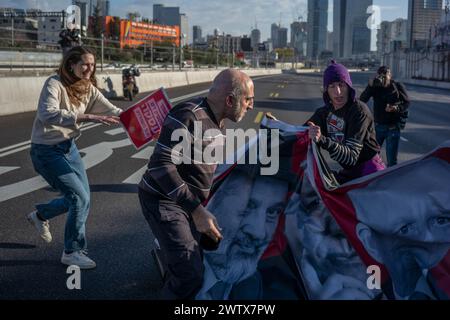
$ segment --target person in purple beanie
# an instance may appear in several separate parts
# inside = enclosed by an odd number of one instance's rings
[[[352,85],[351,77],[346,67],[332,60],[330,65],[325,69],[323,77],[323,98],[326,105],[317,109],[312,116],[305,124],[309,126],[309,138],[321,148],[329,152],[331,158],[339,163],[344,168],[335,174],[337,181],[342,184],[348,181],[385,169],[385,166],[380,156],[380,147],[376,139],[374,122],[372,114],[365,103],[356,99],[356,92]]]

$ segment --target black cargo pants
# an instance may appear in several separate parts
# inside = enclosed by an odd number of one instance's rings
[[[198,246],[200,235],[196,230],[192,218],[179,206],[172,201],[162,199],[147,192],[139,188],[138,192],[142,211],[154,235],[158,240],[165,262],[167,270],[167,275],[160,297],[167,300],[180,299],[193,299],[202,286],[204,269],[202,258],[202,249]]]

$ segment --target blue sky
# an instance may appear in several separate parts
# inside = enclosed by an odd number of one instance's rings
[[[166,6],[179,6],[181,11],[187,14],[191,33],[193,25],[200,25],[203,30],[203,35],[211,34],[216,27],[222,32],[235,35],[249,34],[251,29],[256,23],[262,34],[262,40],[266,40],[270,35],[270,24],[281,22],[282,26],[289,27],[290,23],[302,15],[306,21],[307,13],[307,0],[206,0],[172,0],[168,1],[160,0],[110,0],[111,15],[125,17],[127,12],[134,11],[140,12],[142,16],[152,18],[152,8],[154,3],[160,3]],[[33,8],[39,8],[43,10],[62,10],[72,2],[68,0],[0,0],[0,7]],[[381,6],[381,19],[391,21],[400,17],[407,18],[407,10],[408,0],[374,0],[374,5]],[[331,24],[331,9],[329,13]],[[329,24],[329,30],[333,25]]]

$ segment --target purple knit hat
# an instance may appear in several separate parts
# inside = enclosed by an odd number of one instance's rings
[[[356,92],[352,85],[352,81],[349,73],[346,67],[341,64],[336,63],[335,60],[331,60],[331,64],[328,66],[324,72],[323,79],[323,86],[324,90],[323,97],[324,101],[327,105],[330,104],[330,98],[327,92],[328,85],[334,82],[344,81],[349,87],[350,95],[350,100],[355,101]]]

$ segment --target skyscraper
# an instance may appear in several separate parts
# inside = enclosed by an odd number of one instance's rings
[[[153,20],[155,24],[159,24],[173,26],[180,26],[180,8],[178,7],[165,7],[164,5],[160,4],[154,4],[153,7]]]
[[[110,1],[108,0],[97,0],[97,5],[99,8],[99,15],[102,16],[107,16],[109,15]]]
[[[334,0],[333,19],[333,43],[332,47],[334,56],[338,58],[349,58],[355,55],[365,54],[370,52],[372,31],[367,26],[367,21],[370,15],[367,13],[367,9],[373,4],[373,0]]]
[[[373,0],[347,0],[346,3],[347,7],[345,21],[344,57],[349,57],[370,52],[372,30],[367,27],[367,21],[370,15],[367,12],[368,7],[373,4]]]
[[[153,4],[153,20],[155,24],[159,24],[171,26],[180,26],[180,34],[183,35],[181,41],[183,46],[188,43],[189,36],[189,32],[188,19],[185,13],[180,13],[180,7],[166,7],[161,4]]]
[[[271,38],[274,50],[275,48],[279,48],[278,41],[278,30],[279,28],[278,24],[274,23],[271,26]]]
[[[261,41],[261,33],[259,29],[256,28],[251,31],[251,46],[254,50],[258,50],[258,45]]]
[[[200,26],[196,25],[194,25],[193,28],[193,42],[194,44],[198,43],[202,41],[202,28]]]
[[[338,58],[342,58],[344,56],[345,22],[346,20],[347,0],[334,0],[333,17],[333,51],[334,57]]]
[[[442,0],[409,0],[408,7],[408,44],[410,48],[423,48],[427,46],[430,39],[430,27],[433,27],[437,23],[438,23],[442,13]]]
[[[307,31],[307,23],[305,22],[293,22],[291,25],[291,37],[290,39],[291,45],[295,50],[296,55],[305,56],[306,56]]]
[[[287,35],[288,29],[286,28],[281,28],[281,26],[278,30],[278,42],[279,48],[286,48],[287,46]]]
[[[80,23],[81,23],[80,27],[84,26],[85,27],[87,28],[88,18],[88,3],[84,0],[73,0],[72,3],[74,5],[78,6],[80,9]]]
[[[328,0],[308,0],[308,33],[307,54],[308,58],[313,59],[318,57],[325,49],[326,45],[327,31],[328,9]]]

